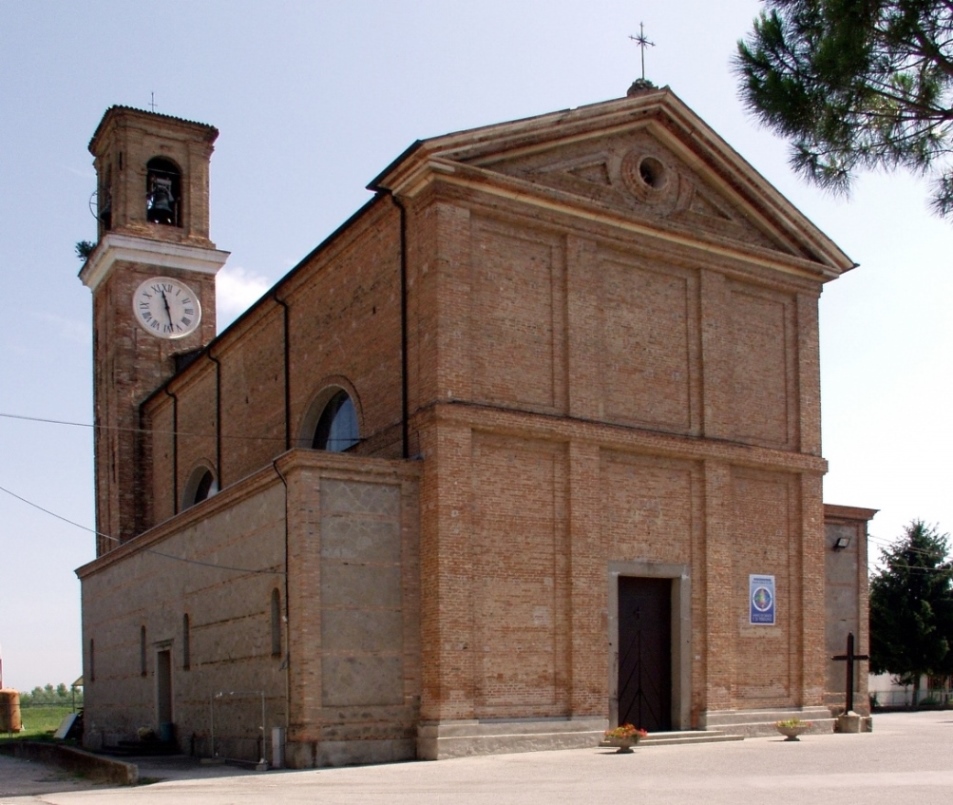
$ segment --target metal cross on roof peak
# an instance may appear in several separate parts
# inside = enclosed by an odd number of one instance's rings
[[[637,43],[641,51],[641,77],[644,82],[645,79],[645,49],[650,46],[655,46],[655,43],[648,40],[644,33],[644,24],[640,21],[640,34],[637,36],[630,35],[629,38]]]

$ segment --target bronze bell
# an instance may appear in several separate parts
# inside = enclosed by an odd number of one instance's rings
[[[172,182],[170,178],[156,177],[152,184],[152,192],[148,195],[147,210],[147,220],[153,223],[175,225],[175,201],[172,191]]]

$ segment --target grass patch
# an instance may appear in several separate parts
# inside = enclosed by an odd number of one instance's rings
[[[60,725],[64,717],[72,712],[72,707],[68,705],[41,705],[41,706],[21,707],[21,720],[23,728],[20,733],[0,733],[0,741],[12,739],[42,740],[47,738],[51,738]]]

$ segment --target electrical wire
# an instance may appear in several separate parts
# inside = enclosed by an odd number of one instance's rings
[[[271,569],[262,570],[237,567],[171,555],[151,548],[145,548],[141,551],[168,559],[178,561],[183,563],[253,575],[286,575],[286,571]],[[44,507],[0,485],[0,491],[48,515],[75,527],[93,534],[98,537],[120,544],[125,544],[120,539],[76,522]]]
[[[130,427],[109,426],[39,417],[0,412],[0,418],[48,424],[77,427],[93,430],[99,430],[143,434],[152,434],[172,436],[185,436],[193,438],[216,438],[215,433],[206,433],[186,431]],[[222,434],[222,439],[241,440],[273,441],[284,443],[284,436],[267,436]]]
[[[0,412],[0,418],[44,424],[50,424],[83,428],[93,430],[109,431],[140,434],[153,434],[161,436],[180,437],[187,437],[197,439],[205,438],[212,439],[217,438],[215,433],[130,427],[109,426],[39,417]],[[235,435],[222,433],[221,438],[227,440],[264,441],[285,444],[285,436],[263,436],[243,434]],[[388,428],[384,428],[367,436],[358,438],[355,443],[362,443],[377,436]],[[348,437],[349,444],[354,441]],[[335,439],[328,439],[329,443]]]

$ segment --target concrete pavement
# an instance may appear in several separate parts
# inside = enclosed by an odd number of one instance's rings
[[[254,803],[315,803],[345,805],[371,801],[396,805],[433,805],[466,801],[470,805],[544,805],[635,802],[641,805],[806,802],[822,805],[861,802],[865,805],[948,805],[953,802],[953,711],[876,715],[873,733],[855,735],[811,734],[792,744],[779,737],[749,738],[744,741],[680,746],[637,747],[632,755],[618,755],[601,748],[465,758],[441,761],[320,770],[255,772],[220,766],[198,766],[179,759],[141,760],[140,778],[162,780],[132,788],[109,788],[67,778],[54,770],[0,756],[0,804],[74,805],[81,803],[244,805]]]

